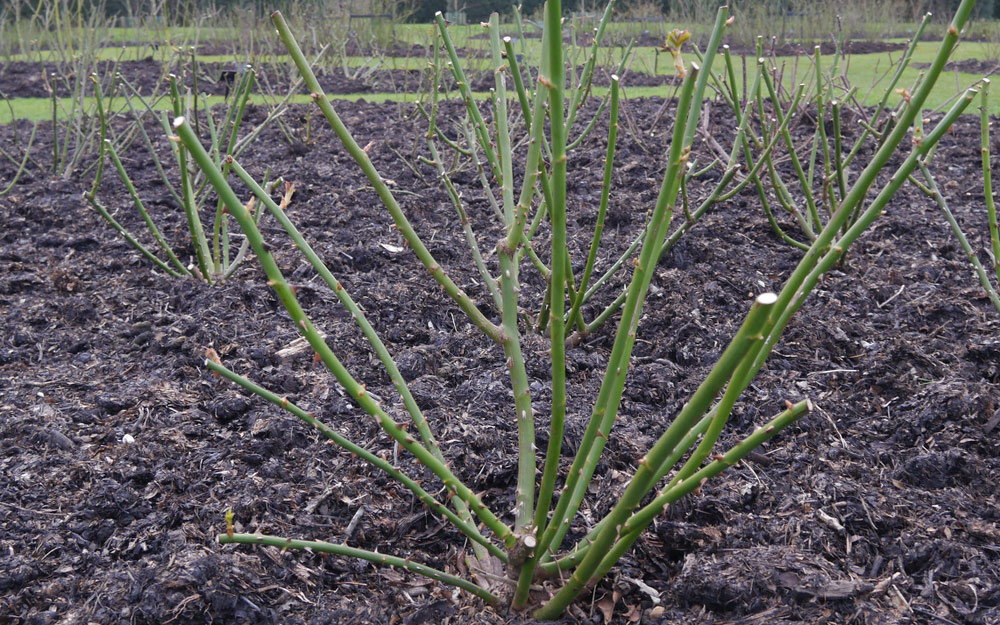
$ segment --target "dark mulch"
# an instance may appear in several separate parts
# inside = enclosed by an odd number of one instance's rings
[[[650,29],[644,29],[634,32],[606,33],[599,45],[606,47],[623,47],[632,43],[636,47],[663,47],[665,43],[665,30],[662,26],[654,26]],[[781,56],[793,56],[801,54],[813,54],[814,46],[819,45],[823,54],[831,54],[837,51],[837,45],[831,39],[812,43],[806,42],[790,42],[786,43],[766,42],[766,54]],[[862,54],[892,52],[904,50],[907,44],[881,41],[855,40],[848,39],[843,46],[843,52],[849,54]],[[729,45],[733,54],[742,55],[756,55],[756,45],[743,45],[724,38],[723,43]],[[569,36],[564,36],[564,43],[575,43],[580,46],[593,46],[593,37],[588,32],[582,34],[575,40]],[[488,40],[490,36],[487,32],[470,37],[471,40]],[[530,31],[525,33],[525,39],[540,38],[540,34]],[[702,50],[707,44],[707,36],[697,43]],[[501,33],[515,38],[517,33]],[[659,29],[663,34],[656,34],[650,31]]]
[[[430,73],[422,70],[381,69],[376,65],[370,68],[350,68],[346,71],[340,67],[316,68],[317,78],[325,91],[332,95],[367,93],[408,93],[429,91]],[[0,75],[0,94],[21,97],[50,97],[43,72],[51,77],[49,85],[58,97],[70,97],[79,86],[73,73],[63,71],[57,63],[41,65],[27,62],[12,62]],[[159,62],[150,58],[136,61],[100,62],[96,73],[103,77],[102,84],[107,90],[112,72],[117,72],[135,88],[145,95],[165,92],[167,72]],[[225,95],[239,80],[236,65],[229,63],[199,63],[197,67],[198,92],[213,95]],[[258,84],[253,91],[267,93],[280,98],[292,90],[297,78],[291,65],[282,63],[255,67]],[[629,71],[622,78],[622,84],[630,86],[657,86],[674,84],[674,76]],[[473,91],[488,91],[496,86],[493,72],[466,71]],[[189,64],[172,66],[171,70],[181,78],[181,83],[192,88],[194,84]],[[606,87],[610,82],[610,71],[598,68],[594,74],[593,84]],[[450,72],[442,74],[441,88],[456,89],[455,82]],[[85,86],[88,93],[93,92],[89,82]],[[298,93],[308,93],[307,88],[300,87]],[[583,67],[576,69],[581,74]]]
[[[322,86],[330,94],[389,92],[409,92],[426,88],[429,80],[424,71],[416,70],[382,69],[376,58],[370,68],[350,68],[346,70],[338,66],[317,66],[316,72]],[[58,97],[70,97],[78,88],[77,66],[54,62],[38,63],[14,60],[0,68],[0,97],[49,97],[45,76],[50,76],[48,83]],[[126,56],[118,61],[100,61],[92,68],[106,86],[112,73],[117,72],[144,94],[159,93],[165,89],[164,78],[170,71],[182,77],[185,85],[193,85],[189,63],[184,59],[177,58],[168,66],[152,58],[134,59]],[[197,64],[198,91],[214,95],[226,94],[235,79],[233,71],[238,65],[231,63],[202,63]],[[298,77],[291,63],[265,63],[254,68],[262,85],[256,88],[281,97],[291,89]],[[901,50],[904,45],[879,42],[852,41],[846,45],[846,53],[859,54]],[[623,84],[634,86],[656,86],[673,84],[673,76],[631,72]],[[769,45],[766,53],[787,56],[812,54],[812,48],[795,44]],[[951,64],[950,68],[977,73],[990,74],[996,71],[995,63],[983,61],[962,61],[966,65]],[[494,78],[491,72],[468,72],[473,90],[482,91],[492,89]],[[427,56],[427,47],[414,44],[407,48],[394,43],[385,56]],[[199,55],[233,54],[232,45],[205,41],[197,46]],[[660,46],[664,42],[647,32],[637,38],[637,46]],[[464,57],[488,55],[488,50],[468,48],[458,51]],[[610,73],[599,70],[595,75],[595,85],[607,86]],[[738,56],[753,55],[756,51],[735,46],[732,52]],[[455,87],[450,74],[445,72],[442,86]],[[832,43],[823,42],[823,54],[833,53]],[[627,45],[628,41],[615,42],[610,40],[605,45]],[[89,84],[83,84],[88,93],[93,90]],[[350,46],[357,46],[357,42],[349,42]],[[580,45],[589,45],[585,40]]]
[[[820,46],[822,54],[828,55],[837,51],[837,46],[831,39],[812,43],[800,42],[779,43],[765,40],[765,53],[769,55],[784,56],[794,56],[803,54],[812,55],[816,44]],[[905,49],[906,44],[880,41],[848,40],[841,51],[847,54],[863,54],[893,52]],[[602,41],[602,45],[615,46],[626,46],[634,38],[636,47],[662,47],[666,41],[664,37],[645,30],[636,35],[610,37]],[[723,39],[723,43],[730,45],[731,53],[737,55],[756,55],[756,45],[744,45]],[[707,38],[697,44],[702,50],[707,44]],[[585,40],[582,45],[591,45]]]
[[[355,36],[344,42],[343,52],[349,56],[368,56],[373,55],[389,57],[427,57],[427,46],[405,42],[394,41],[387,44],[383,44],[373,41],[359,41]],[[197,54],[202,56],[215,55],[232,55],[236,52],[241,51],[242,47],[226,41],[203,41],[195,45]]]
[[[949,61],[945,66],[945,71],[962,72],[986,76],[989,76],[1000,72],[1000,63],[998,60],[972,59],[964,59],[959,61]],[[927,69],[931,64],[920,63],[913,63],[915,69]]]
[[[394,454],[393,445],[304,351],[279,357],[298,337],[253,261],[221,287],[163,277],[121,239],[80,199],[88,179],[56,180],[35,169],[0,204],[0,623],[507,623],[521,620],[412,575],[348,560],[272,549],[223,547],[213,542],[230,507],[240,529],[329,540],[400,554],[458,572],[464,541],[393,483],[280,411],[210,375],[203,365],[205,349],[212,346],[230,367],[282,393],[376,453]],[[722,443],[731,444],[793,399],[812,397],[818,410],[663,517],[567,620],[598,623],[614,597],[615,623],[997,623],[1000,618],[1000,441],[1000,322],[938,212],[921,193],[906,188],[839,269],[826,276],[738,406]],[[259,177],[267,168],[299,183],[289,213],[366,313],[399,362],[457,474],[509,521],[516,470],[516,435],[503,352],[479,335],[424,274],[363,177],[325,127],[305,150],[293,151],[276,131],[267,131],[242,159]],[[752,294],[781,286],[800,254],[775,240],[750,190],[712,211],[657,267],[617,425],[579,522],[595,521],[609,506],[640,457],[699,383],[742,318]],[[495,319],[446,195],[414,155],[423,153],[422,129],[403,119],[400,105],[340,104],[344,121],[390,179],[405,210],[442,266]],[[648,127],[662,100],[633,100],[622,133],[601,265],[606,267],[640,230],[656,196],[669,126]],[[398,417],[397,396],[346,313],[269,218],[263,226],[283,271],[299,288],[304,306],[348,367]],[[934,162],[949,201],[979,249],[985,233],[978,159],[979,119],[968,116],[948,135]],[[604,146],[598,130],[570,159],[570,250],[577,265],[583,259],[598,200]],[[583,431],[612,340],[605,327],[568,354],[570,401],[565,446],[571,450]],[[147,157],[137,148],[124,156],[149,207],[184,259],[190,256],[182,215],[172,209]],[[529,334],[525,344],[542,448],[550,398],[545,344]],[[475,176],[467,167],[454,176],[486,250],[499,235]],[[128,227],[141,228],[123,189],[110,174],[100,196]],[[544,283],[528,264],[523,271],[523,309],[536,312]],[[619,291],[619,276],[584,311],[589,318]],[[0,128],[5,146],[31,130],[25,123]],[[710,127],[727,143],[732,122],[719,116]],[[51,146],[51,128],[42,124],[39,155]],[[349,537],[345,529],[360,508],[360,521]],[[1,162],[0,181],[10,179],[12,166]],[[697,183],[689,192],[697,199],[709,183]]]

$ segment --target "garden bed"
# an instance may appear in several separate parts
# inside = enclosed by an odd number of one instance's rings
[[[326,93],[333,95],[372,93],[426,93],[429,89],[430,76],[427,71],[416,69],[383,69],[381,64],[368,68],[348,68],[347,73],[340,67],[332,67],[318,72],[318,80]],[[58,63],[11,62],[0,75],[0,93],[20,97],[43,98],[49,97],[43,73],[56,74],[61,69]],[[166,88],[162,62],[150,58],[138,61],[104,62],[98,63],[98,74],[105,76],[114,70],[143,94],[162,93]],[[225,95],[238,79],[234,63],[198,63],[198,91],[210,95]],[[289,92],[296,78],[289,75],[291,68],[282,64],[268,64],[255,68],[258,83],[264,81],[279,99]],[[673,75],[654,74],[630,70],[622,76],[622,84],[633,87],[672,85],[678,83]],[[487,92],[495,86],[495,79],[492,72],[467,71],[472,91]],[[71,97],[76,84],[54,79],[51,83],[57,97]],[[610,83],[610,71],[600,67],[594,72],[593,85],[606,88]],[[443,75],[441,89],[456,90],[455,80],[449,75]],[[297,93],[307,94],[308,90],[302,86]],[[175,68],[174,73],[183,73],[183,69]],[[229,83],[224,79],[227,72],[230,78]],[[190,78],[186,76],[186,84],[190,85]],[[253,92],[261,92],[259,85]],[[576,69],[582,74],[583,66]]]
[[[275,408],[211,376],[203,365],[205,349],[213,346],[228,366],[282,393],[376,453],[392,456],[394,447],[373,421],[349,403],[307,350],[295,351],[297,334],[254,263],[219,288],[159,275],[81,199],[89,180],[52,180],[32,170],[0,204],[0,590],[0,621],[19,623],[509,623],[521,620],[409,573],[339,558],[215,544],[231,507],[239,530],[346,542],[464,573],[463,540],[392,482]],[[613,608],[615,623],[997,623],[1000,612],[1000,321],[934,204],[917,190],[905,186],[875,227],[853,247],[844,266],[828,275],[788,328],[766,366],[737,406],[720,446],[733,443],[791,401],[809,396],[818,409],[743,462],[669,510],[566,622],[601,622]],[[325,126],[304,154],[288,146],[277,131],[266,131],[241,160],[260,176],[264,162],[288,164],[279,174],[299,183],[288,213],[365,311],[400,365],[457,475],[498,511],[509,511],[516,477],[516,436],[503,353],[471,327],[410,254],[367,182]],[[638,460],[710,368],[757,292],[779,288],[801,254],[775,238],[752,190],[708,214],[659,264],[642,320],[622,409],[582,516],[597,521],[616,499]],[[343,106],[344,121],[399,190],[402,205],[433,253],[470,297],[487,303],[453,211],[430,169],[418,163],[423,130],[404,119],[400,104]],[[622,130],[602,260],[615,259],[641,228],[662,174],[666,128],[646,128],[663,101],[649,98],[627,104],[639,132]],[[395,393],[353,323],[267,217],[263,230],[313,320],[352,372],[391,408]],[[952,209],[981,249],[985,220],[979,177],[978,118],[967,115],[944,140],[932,165]],[[579,441],[610,349],[611,331],[604,327],[568,353],[567,449]],[[569,221],[572,259],[583,259],[598,202],[604,146],[600,129],[571,158]],[[136,183],[169,239],[181,245],[185,224],[138,149],[126,157]],[[533,398],[547,415],[549,366],[542,341],[525,340]],[[475,225],[492,221],[478,181],[470,172],[455,176]],[[101,199],[128,225],[139,225],[123,188],[109,175]],[[536,311],[543,282],[526,267],[523,305]],[[14,131],[26,142],[29,125],[0,127],[0,140],[9,145]],[[596,310],[619,293],[622,276],[590,304]],[[41,124],[38,154],[51,150],[51,127]],[[13,167],[2,162],[0,180],[10,180]],[[487,227],[482,242],[500,236]]]

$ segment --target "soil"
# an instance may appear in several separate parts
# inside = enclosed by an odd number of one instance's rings
[[[388,43],[379,43],[375,41],[362,41],[353,36],[343,42],[343,53],[349,56],[368,56],[374,53],[388,57],[427,57],[427,48],[418,44],[399,41],[392,41]],[[232,56],[244,47],[235,44],[231,41],[218,40],[199,41],[195,46],[198,56]]]
[[[770,56],[781,56],[812,55],[814,51],[814,46],[819,44],[822,54],[827,55],[832,54],[837,51],[837,46],[831,41],[824,41],[812,43],[781,43],[765,41],[765,53]],[[844,44],[843,51],[848,54],[863,54],[893,52],[906,49],[906,44],[880,41],[850,40]],[[653,34],[647,31],[643,31],[635,39],[635,47],[663,47],[665,38]],[[756,47],[729,42],[731,53],[737,55],[756,55]],[[632,37],[618,37],[602,41],[602,45],[613,46],[627,46]],[[704,49],[707,44],[707,39],[698,43],[700,49]]]
[[[428,53],[427,47],[414,43],[394,41],[384,45],[373,41],[367,42],[362,42],[353,37],[344,43],[343,53],[349,56],[368,56],[376,53],[380,56],[389,57],[414,57],[425,58]],[[211,55],[233,55],[235,47],[231,42],[208,42],[197,45],[197,53],[204,56]],[[466,50],[459,53],[464,55]]]
[[[423,70],[379,69],[377,64],[371,68],[316,67],[316,73],[322,87],[331,95],[386,92],[408,92],[427,89],[429,78]],[[57,62],[38,63],[21,61],[12,61],[4,65],[0,73],[0,97],[50,97],[50,87],[58,97],[70,97],[78,87],[73,68],[68,72]],[[168,67],[150,56],[143,59],[97,62],[95,74],[104,77],[103,84],[106,90],[112,73],[117,73],[145,95],[162,91],[164,75],[171,72],[183,77],[183,84],[192,85],[190,64],[176,62]],[[226,95],[237,78],[235,63],[198,63],[198,91],[212,95]],[[286,63],[270,63],[255,67],[259,90],[263,90],[280,98],[290,91],[296,80],[295,70]],[[629,71],[627,77],[622,75],[622,84],[630,86],[651,86],[674,85],[674,76]],[[845,46],[848,54],[862,54],[901,50],[905,45],[880,42],[852,41]],[[988,61],[967,60],[950,64],[947,69],[989,75],[998,71],[997,63]],[[494,78],[491,72],[468,72],[470,83],[474,91],[487,91],[493,87]],[[797,44],[770,45],[767,54],[783,56],[809,55],[813,52]],[[201,54],[230,54],[232,49],[221,44],[200,44],[198,49]],[[426,56],[426,48],[414,45],[412,51],[402,50],[396,45],[387,56]],[[660,47],[663,42],[645,32],[637,41],[637,45]],[[610,72],[597,70],[593,84],[606,87],[610,80]],[[462,57],[487,55],[485,50],[464,49],[459,51]],[[454,81],[446,71],[441,88],[454,89]],[[737,47],[731,50],[737,56],[753,55],[756,51]],[[828,41],[822,44],[824,55],[836,51]],[[303,86],[298,93],[307,93]],[[605,45],[620,45],[606,41]],[[486,36],[477,34],[473,39]]]
[[[964,59],[959,61],[951,61],[945,64],[945,71],[950,71],[977,74],[985,76],[990,76],[1000,72],[1000,63],[996,60]],[[913,63],[915,69],[927,69],[931,64],[920,63]]]
[[[349,68],[346,73],[340,66],[316,69],[317,78],[326,93],[333,95],[368,93],[400,93],[427,92],[431,76],[424,70]],[[43,65],[27,62],[11,62],[0,75],[0,96],[14,94],[18,97],[44,98],[50,96],[48,88],[52,88],[57,97],[70,97],[77,86],[74,74],[60,75],[58,64],[50,63]],[[158,61],[148,58],[140,61],[99,62],[97,74],[106,77],[102,85],[106,94],[112,72],[120,75],[143,94],[160,93],[164,88],[164,78],[167,73]],[[198,91],[211,95],[226,95],[239,79],[233,64],[213,63],[198,63]],[[291,91],[296,81],[291,68],[284,64],[269,64],[255,69],[258,85],[254,91],[275,94],[279,99]],[[621,77],[623,86],[675,85],[675,76],[629,71]],[[495,87],[493,72],[467,72],[472,90],[485,92]],[[592,84],[607,87],[610,83],[610,71],[596,69]],[[185,85],[193,85],[190,72],[184,66],[172,68]],[[448,72],[442,75],[442,89],[456,89],[455,81]],[[300,87],[297,93],[308,94],[308,89]],[[47,84],[43,72],[53,76]],[[582,71],[583,67],[577,67],[578,76]]]
[[[639,34],[606,34],[599,45],[606,47],[624,47],[634,40],[634,47],[664,47],[665,37],[643,29]],[[831,41],[821,41],[813,44],[803,43],[786,43],[780,44],[768,42],[766,51],[768,55],[785,56],[794,56],[800,54],[813,54],[813,46],[820,45],[822,54],[833,54],[837,49],[836,44]],[[848,40],[844,45],[844,51],[849,54],[862,54],[892,52],[904,50],[907,44],[879,41],[857,40]],[[730,45],[732,54],[743,55],[756,55],[756,47],[742,45],[724,40],[724,44]],[[593,40],[588,33],[582,33],[575,44],[587,47],[592,46]],[[489,40],[489,34],[483,33],[469,38],[473,40]],[[528,32],[524,34],[526,39],[541,38],[539,33]],[[708,38],[698,43],[700,49],[704,49]],[[565,44],[573,43],[573,39],[567,35],[564,39]]]
[[[464,541],[402,489],[280,410],[211,375],[202,363],[211,346],[229,367],[281,393],[375,453],[394,455],[393,445],[304,351],[284,352],[298,336],[252,259],[222,286],[165,277],[140,256],[81,199],[90,176],[53,177],[34,166],[0,204],[0,623],[520,623],[524,616],[495,609],[404,571],[310,553],[216,545],[226,509],[233,509],[237,530],[328,540],[401,555],[461,574]],[[955,623],[985,625],[1000,622],[1000,321],[934,204],[907,186],[839,268],[823,280],[738,405],[719,445],[726,448],[792,401],[810,396],[817,409],[658,520],[618,567],[566,616],[565,623],[631,622],[654,623]],[[478,333],[426,276],[364,178],[324,125],[306,146],[290,146],[274,128],[265,131],[240,159],[259,178],[270,171],[299,183],[288,213],[358,303],[393,353],[456,473],[509,522],[516,474],[516,431],[503,352]],[[711,210],[658,265],[642,321],[621,411],[577,527],[598,520],[621,492],[638,459],[698,385],[748,310],[751,295],[781,286],[801,255],[773,235],[751,190]],[[407,214],[443,268],[495,319],[446,195],[417,155],[424,153],[423,128],[409,120],[404,105],[339,104],[344,121],[388,178]],[[637,234],[657,194],[669,124],[649,127],[663,100],[628,100],[599,268],[607,267]],[[394,389],[349,317],[271,218],[262,229],[308,313],[351,372],[402,419]],[[933,164],[944,194],[978,250],[985,248],[977,117],[967,116],[946,137]],[[570,249],[575,267],[582,262],[593,229],[605,148],[600,127],[570,156]],[[571,454],[586,424],[613,337],[605,326],[568,353],[569,403],[564,449]],[[139,143],[123,157],[142,197],[182,259],[191,256],[184,223]],[[546,441],[550,372],[543,341],[528,333],[524,345],[542,449]],[[466,165],[453,176],[485,251],[500,235],[475,174]],[[144,232],[124,189],[110,171],[99,195],[128,229]],[[545,284],[527,263],[522,272],[522,309],[537,312]],[[590,319],[621,290],[620,274],[584,308]],[[0,127],[3,145],[26,144],[30,123]],[[714,107],[712,131],[725,144],[734,124]],[[51,151],[52,127],[42,123],[37,141],[39,167]],[[704,196],[712,180],[700,180],[687,190],[692,201]],[[401,458],[408,471],[429,486],[435,481]],[[449,104],[440,119],[461,118],[461,108]],[[3,159],[0,181],[10,180],[14,167]],[[548,233],[542,229],[537,248],[544,260]],[[710,161],[700,140],[694,150],[700,163]],[[266,111],[251,106],[249,122],[262,120]],[[307,109],[296,106],[286,119],[304,118]]]

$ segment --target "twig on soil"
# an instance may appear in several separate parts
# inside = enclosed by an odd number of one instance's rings
[[[350,540],[356,529],[365,511],[365,506],[363,505],[358,508],[345,530],[343,542],[345,543]]]
[[[877,303],[877,307],[880,309],[887,305],[899,296],[903,292],[905,288],[905,284],[900,286],[900,287],[894,294],[884,301],[880,303]]]
[[[911,607],[911,610],[915,613],[930,617],[943,623],[947,625],[959,625],[953,621],[927,610],[921,608]]]

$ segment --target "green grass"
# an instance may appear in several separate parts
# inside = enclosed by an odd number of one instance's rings
[[[17,98],[9,100],[10,108],[6,102],[0,104],[0,125],[12,122],[11,109],[13,109],[13,118],[34,121],[46,121],[52,118],[51,101],[47,98]],[[359,94],[331,95],[329,99],[343,101],[394,102],[404,102],[417,101],[421,95],[402,93],[357,93]],[[59,118],[63,119],[72,102],[69,98],[59,100]],[[295,103],[312,103],[311,98],[304,94],[293,96],[289,101]],[[113,100],[113,110],[124,113],[127,109],[120,97]],[[250,99],[250,103],[262,105],[272,101],[254,93]],[[152,106],[156,110],[170,110],[169,101],[164,98]],[[208,101],[210,106],[224,103],[222,96],[209,96]],[[85,98],[85,106],[88,110],[93,109],[93,98]],[[474,94],[480,98],[486,98],[486,93]]]
[[[96,56],[100,60],[113,60],[120,57],[129,60],[150,57],[159,60],[167,60],[175,53],[174,48],[167,46],[154,47],[147,45],[135,46],[116,46],[101,49]],[[971,58],[988,59],[995,57],[1000,45],[988,42],[961,42],[953,56],[953,61]],[[51,50],[42,50],[30,53],[10,55],[9,61],[51,61],[60,59],[57,51]],[[936,41],[927,41],[919,43],[914,56],[914,62],[930,62],[938,45]],[[655,47],[641,47],[634,50],[635,62],[652,70],[656,54]],[[421,68],[426,66],[426,59],[419,57],[399,57],[394,60],[399,68]],[[609,58],[616,62],[621,53],[621,46],[603,46],[600,53],[601,60]],[[856,55],[852,57],[859,63],[873,63],[888,58],[885,53],[869,55]],[[198,55],[201,62],[230,62],[235,61],[231,55]],[[260,60],[270,62],[281,60],[290,62],[287,55],[259,55]],[[529,57],[536,55],[539,41],[531,38],[527,43],[527,53]],[[456,43],[456,47],[469,47],[473,49],[484,49],[485,41],[474,40],[468,46]],[[349,65],[358,65],[371,59],[369,57],[348,57]],[[661,63],[662,73],[669,73],[670,63]],[[906,43],[904,38],[885,40],[890,43]],[[407,39],[409,43],[427,45],[427,40],[418,41]],[[469,62],[486,61],[473,58]],[[893,58],[898,58],[899,52],[892,54]],[[514,49],[520,49],[516,43]]]
[[[145,27],[140,28],[130,27],[116,27],[109,30],[109,37],[113,42],[128,43],[136,41],[149,41],[155,39],[159,41],[169,41],[178,42],[199,40],[203,41],[214,40],[229,40],[241,34],[231,27],[201,27],[193,26],[181,27],[177,26],[161,27]]]
[[[122,27],[100,28],[101,38],[112,43],[129,44],[136,42],[178,42],[199,40],[203,41],[214,40],[228,40],[241,35],[234,27],[180,26],[157,26],[147,23],[140,27]],[[53,32],[25,27],[21,32],[23,37],[46,47],[56,45],[57,39]],[[84,33],[75,27],[63,27],[63,41],[70,45],[83,40],[85,36],[93,33]],[[9,27],[8,33],[13,37],[16,33],[13,27]]]
[[[176,53],[174,47],[141,45],[103,48],[97,52],[97,59],[110,61],[120,58],[127,60],[143,59],[149,57],[162,61],[168,60]],[[987,42],[962,42],[953,55],[952,60],[975,59],[988,59],[995,57],[1000,46]],[[634,68],[652,73],[657,50],[651,47],[634,48]],[[53,50],[42,50],[30,53],[9,55],[9,61],[55,61],[60,59],[58,52]],[[404,69],[417,69],[426,67],[428,60],[420,57],[386,57],[386,61],[394,63],[393,67]],[[938,45],[934,40],[918,43],[913,62],[930,63]],[[884,64],[889,57],[886,53],[865,55],[854,55],[852,63],[864,65]],[[609,59],[609,63],[619,61],[622,50],[620,46],[604,46],[599,53],[599,60]],[[209,63],[227,63],[236,61],[232,55],[198,55],[199,61]],[[268,55],[257,56],[261,62],[290,61],[287,55]],[[348,65],[357,66],[370,61],[372,57],[348,57]],[[671,63],[662,57],[659,64],[660,74],[671,74]],[[537,54],[539,40],[529,40],[527,53],[530,58]],[[485,66],[486,59],[470,58],[465,61]],[[887,39],[891,43],[905,43],[905,39]],[[486,44],[475,40],[471,46],[474,50],[476,44]],[[894,60],[899,58],[900,52],[891,55]],[[423,46],[428,42],[413,42]],[[780,57],[787,61],[791,57]],[[457,43],[455,47],[465,47]]]
[[[137,60],[151,57],[160,61],[167,61],[174,53],[170,47],[164,46],[157,48],[147,45],[140,46],[123,46],[105,47],[97,50],[94,56],[96,61]],[[48,49],[27,53],[11,54],[3,60],[30,62],[57,62],[62,60],[61,53],[56,50]]]
[[[0,104],[0,125],[12,122],[11,110],[13,110],[13,119],[24,119],[32,121],[51,119],[51,101],[47,98],[14,98],[9,100],[10,106]],[[970,74],[960,73],[949,76],[947,81],[943,79],[926,104],[930,110],[944,108],[956,94],[978,81],[982,77]],[[412,102],[421,98],[421,94],[411,93],[359,93],[342,95],[330,95],[330,99],[343,101],[394,102]],[[623,82],[626,98],[662,97],[673,93],[671,87],[629,87],[627,77]],[[866,105],[875,105],[881,96],[880,92],[872,91],[862,103]],[[68,110],[72,103],[69,98],[59,100],[60,118],[64,117],[62,111]],[[1000,115],[1000,101],[991,100],[990,111],[992,115]],[[906,73],[901,84],[908,85],[917,75],[916,70]],[[305,94],[292,97],[290,102],[307,103],[312,100]],[[605,87],[596,87],[591,91],[595,97],[602,97],[609,91]],[[265,104],[269,101],[258,95],[253,95],[250,101],[256,104]],[[212,106],[223,103],[222,96],[209,96],[209,102]],[[889,102],[893,105],[899,102],[901,96],[892,93]],[[157,108],[167,110],[167,101],[163,99]],[[864,78],[865,74],[852,70],[852,75]],[[485,99],[487,93],[475,93],[475,97]],[[88,109],[94,104],[88,97],[85,104]],[[858,99],[866,94],[862,89]],[[119,97],[116,101],[125,109]],[[872,73],[869,80],[876,75]]]
[[[850,83],[858,88],[858,96],[865,105],[875,104],[882,95],[877,85],[891,73],[890,60],[897,61],[902,52],[849,56],[848,75]],[[12,107],[15,118],[34,120],[51,119],[51,104],[47,98],[12,98],[9,107],[0,105],[0,123],[10,123]],[[952,72],[942,78],[928,103],[928,108],[935,109],[944,106],[949,100],[982,77],[977,75]],[[165,62],[175,54],[170,47],[126,46],[100,49],[98,57],[103,60],[152,58]],[[668,55],[660,54],[659,60],[654,47],[635,48],[630,65],[630,71],[671,75],[674,71]],[[798,76],[792,75],[797,61],[794,57],[779,57],[776,61],[777,67],[784,67],[784,84],[788,87],[802,81],[811,81],[811,58],[798,57]],[[997,54],[997,45],[987,42],[962,42],[954,53],[953,60],[976,59],[989,59]],[[451,27],[456,46],[477,49],[486,46],[486,41],[471,38],[485,31],[478,25]],[[403,24],[396,27],[397,36],[403,41],[426,45],[430,38],[430,27],[425,24]],[[377,69],[417,70],[426,68],[427,60],[421,57],[385,57]],[[342,100],[394,101],[412,101],[420,97],[414,94],[366,93],[335,97]],[[197,34],[194,29],[171,28],[163,30],[178,38],[199,36],[202,41],[230,34],[228,30],[204,28]],[[664,22],[612,23],[612,33],[617,36],[639,29],[667,28]],[[668,87],[629,87],[627,75],[623,82],[629,97],[661,96],[671,93]],[[912,63],[929,63],[938,47],[937,41],[919,42]],[[606,66],[619,63],[622,48],[615,46],[601,48],[599,62]],[[525,65],[532,65],[540,43],[540,39],[527,39]],[[489,64],[485,58],[465,58],[466,71],[487,70]],[[201,63],[231,63],[237,60],[230,55],[207,55],[198,57]],[[285,55],[265,55],[254,60],[259,64],[291,62]],[[920,70],[910,67],[899,84],[908,87],[917,79]],[[371,57],[349,57],[345,60],[348,67],[358,67],[371,63]],[[40,51],[30,55],[33,60],[44,59],[55,60],[58,54],[53,51]],[[1000,115],[1000,98],[991,101],[991,114]],[[126,40],[125,32],[134,33],[134,29],[114,29],[116,37]],[[826,68],[834,61],[833,55],[824,55],[823,60]],[[585,50],[576,49],[577,62],[582,62]],[[605,90],[595,88],[594,95],[603,95]],[[901,97],[894,94],[889,100],[894,103]],[[516,33],[514,26],[507,25],[504,29]],[[303,96],[292,100],[305,102],[309,99]],[[330,57],[335,72],[338,64]],[[62,108],[68,108],[69,101],[63,101]],[[932,26],[928,31],[933,32],[941,27]],[[222,98],[212,98],[212,103],[220,102]],[[255,98],[255,102],[263,104],[263,98]],[[688,53],[685,58],[689,61],[694,57]],[[529,32],[535,29],[530,26],[525,26]],[[737,70],[737,79],[743,73]]]

